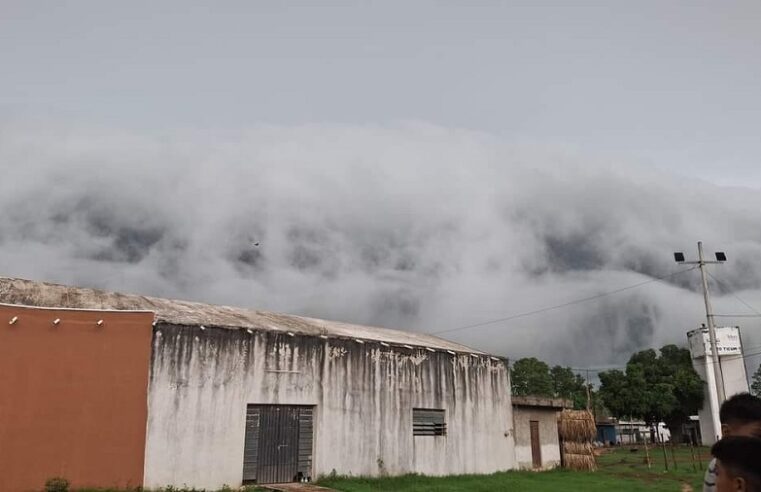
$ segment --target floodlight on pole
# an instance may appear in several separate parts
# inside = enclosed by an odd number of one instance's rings
[[[706,260],[704,256],[702,241],[698,241],[698,261],[685,261],[685,256],[683,252],[674,252],[674,258],[677,263],[684,264],[696,264],[700,269],[708,329],[710,338],[711,354],[709,359],[706,353],[706,361],[710,360],[713,367],[713,377],[715,386],[716,396],[715,401],[711,391],[708,392],[711,399],[712,419],[714,423],[715,433],[721,438],[721,427],[719,419],[719,408],[725,399],[725,394],[724,381],[717,346],[714,318],[711,305],[706,272],[705,267],[708,264],[721,264],[728,260],[724,252],[715,252],[716,261]],[[709,381],[709,389],[712,386]]]

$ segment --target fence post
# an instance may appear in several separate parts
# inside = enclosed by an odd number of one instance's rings
[[[667,455],[666,451],[665,440],[664,442],[661,436],[660,440],[663,454],[665,469],[667,471],[669,471],[669,467]]]
[[[648,469],[651,469],[651,461],[649,453],[649,451],[647,443],[648,439],[647,438],[644,440],[644,444],[646,456],[646,461]]]
[[[677,461],[675,456],[674,445],[673,440],[670,444],[672,459],[674,470],[677,470],[678,468]]]
[[[696,462],[693,443],[692,436],[690,436],[690,444],[691,458],[693,471],[699,471],[696,467]]]

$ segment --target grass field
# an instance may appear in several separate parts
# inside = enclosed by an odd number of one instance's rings
[[[600,469],[596,472],[577,472],[558,470],[545,472],[515,471],[484,475],[470,475],[447,477],[431,477],[415,475],[377,479],[338,477],[327,477],[320,480],[319,485],[347,492],[395,491],[406,492],[418,491],[445,492],[510,490],[515,491],[543,491],[581,490],[585,492],[620,491],[702,491],[702,479],[709,457],[706,447],[697,449],[700,454],[699,461],[693,466],[690,448],[674,449],[677,466],[674,470],[671,451],[667,450],[669,470],[665,467],[662,449],[651,450],[651,468],[647,467],[644,449],[640,448],[634,453],[628,448],[618,448],[602,454],[598,459]]]
[[[586,492],[631,491],[682,492],[702,490],[703,473],[710,457],[707,448],[696,448],[696,459],[693,463],[690,447],[676,447],[672,458],[671,450],[667,449],[669,469],[664,464],[663,450],[657,448],[650,450],[651,466],[647,466],[644,448],[639,447],[633,453],[628,446],[605,451],[598,458],[599,471],[593,472],[579,472],[556,470],[543,472],[521,471],[502,472],[489,475],[469,475],[445,477],[430,477],[419,475],[383,478],[341,477],[324,477],[318,481],[319,485],[345,492],[374,492],[387,491],[410,492],[445,492],[509,490],[519,492],[581,491]],[[167,488],[157,492],[202,492],[196,489],[183,488]],[[125,492],[112,489],[80,489],[76,492]],[[247,491],[260,490],[251,486]],[[675,469],[673,462],[674,458],[678,464]],[[219,492],[232,492],[228,488]]]

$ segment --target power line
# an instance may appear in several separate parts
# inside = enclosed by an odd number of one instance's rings
[[[569,367],[572,371],[577,372],[586,372],[586,371],[598,373],[603,372],[610,370],[621,369],[625,369],[629,366],[627,365],[622,365],[610,366],[603,368],[585,368]],[[755,351],[757,352],[746,353],[741,356],[739,355],[734,355],[722,356],[723,362],[740,359],[745,359],[758,356],[761,356],[761,351]],[[755,346],[750,348],[752,349],[761,348],[761,346]],[[704,361],[703,362],[699,362],[699,364],[704,365],[708,363]]]
[[[727,291],[740,302],[747,307],[757,315],[761,316],[761,312],[745,301],[729,289],[729,286],[725,283],[721,281],[709,272],[707,272],[710,277],[715,281],[729,290]]]
[[[720,362],[725,362],[733,360],[744,359],[761,355],[761,351],[757,351],[759,352],[754,352],[741,355],[743,356],[737,355],[720,356]],[[707,365],[707,360],[699,363],[702,365]],[[722,359],[723,356],[723,361]]]
[[[610,366],[602,368],[577,368],[571,367],[570,370],[577,372],[584,372],[586,371],[598,373],[610,370],[620,369],[624,369],[628,366],[624,365],[616,365],[614,366]]]
[[[761,318],[761,314],[713,314],[714,317],[739,318]]]
[[[671,273],[667,275],[652,278],[642,282],[611,291],[584,298],[578,299],[561,304],[521,313],[505,317],[449,329],[427,332],[427,334],[438,334],[449,333],[503,322],[530,316],[587,302],[623,292],[629,290],[648,284],[666,279],[689,271],[696,270],[697,266]]]

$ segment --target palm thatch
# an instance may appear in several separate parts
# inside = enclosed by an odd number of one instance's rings
[[[581,454],[565,453],[563,458],[564,460],[564,467],[567,469],[582,471],[595,471],[597,467],[596,461],[594,455],[590,454]]]
[[[563,452],[567,454],[585,455],[589,455],[594,453],[594,449],[591,443],[587,442],[563,441]]]
[[[591,412],[584,410],[563,410],[560,414],[558,421],[559,432],[561,437],[564,441],[573,441],[580,442],[591,441],[596,435],[596,426]]]
[[[558,419],[558,428],[562,443],[562,455],[564,468],[573,470],[594,471],[597,467],[594,449],[591,443],[596,435],[596,427],[593,415],[588,411],[563,410]]]

